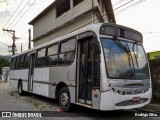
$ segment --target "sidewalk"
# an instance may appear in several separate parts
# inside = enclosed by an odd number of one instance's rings
[[[149,104],[141,108],[138,109],[145,111],[152,112],[154,112],[160,114],[160,104]]]

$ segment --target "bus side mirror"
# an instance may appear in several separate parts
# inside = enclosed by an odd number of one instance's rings
[[[94,43],[94,54],[96,55],[100,55],[101,54],[101,50],[99,41],[95,40]]]

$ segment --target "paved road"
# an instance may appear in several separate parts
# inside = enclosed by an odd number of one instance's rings
[[[105,112],[93,110],[77,106],[75,106],[74,111],[73,111],[70,113],[58,112],[54,112],[58,109],[55,108],[59,108],[58,103],[56,100],[51,99],[36,95],[32,94],[29,94],[29,93],[24,96],[19,96],[16,89],[14,89],[7,83],[0,83],[0,111],[20,111],[18,112],[27,111],[51,111],[46,113],[54,116],[54,118],[54,119],[59,120],[69,120],[67,119],[74,120],[74,119],[81,120],[107,120],[105,119],[110,120],[138,120],[142,118],[138,117],[134,117],[135,115],[135,113],[143,113],[147,115],[150,113],[146,113],[143,111],[136,110],[122,111],[113,111]],[[143,117],[143,119],[150,120],[159,120],[160,118],[156,117]],[[32,119],[35,120],[43,119],[48,120],[53,119],[53,117],[48,117],[46,118],[30,118],[32,120]],[[8,118],[0,118],[0,120],[6,120],[4,119],[8,120]],[[18,119],[28,120],[29,118],[20,118]],[[17,118],[10,118],[13,120],[17,120]]]

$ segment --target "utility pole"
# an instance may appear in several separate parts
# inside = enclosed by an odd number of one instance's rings
[[[16,39],[15,34],[15,30],[11,30],[5,29],[3,27],[3,31],[6,31],[13,35],[12,40],[13,38],[12,50],[12,54],[15,55],[15,50],[16,52],[15,48],[16,49],[15,41]]]
[[[13,31],[13,36],[12,40],[13,38],[13,43],[12,47],[13,55],[15,55],[15,47],[16,49],[15,40],[15,31]]]
[[[31,49],[31,29],[29,29],[29,44],[28,48]]]
[[[21,45],[21,54],[23,51],[22,42]]]

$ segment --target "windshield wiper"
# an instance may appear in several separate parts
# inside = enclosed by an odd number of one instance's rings
[[[119,39],[116,38],[118,37],[113,37],[113,41],[121,48],[122,48],[125,53],[128,53],[126,54],[130,56],[130,51],[121,43]]]
[[[138,56],[137,54],[136,56],[135,49],[134,50],[136,44],[136,48],[138,48],[137,45],[138,44],[134,43],[132,49],[134,53],[135,59],[137,66],[138,70],[139,69],[138,60],[137,61]],[[138,49],[137,49],[136,53],[137,52],[138,55]]]
[[[129,66],[131,69],[131,60],[130,62],[131,55],[130,50],[129,50],[121,43],[119,39],[116,38],[118,37],[113,37],[113,39],[114,43],[118,45],[118,47],[122,48],[120,50],[122,49],[126,54],[127,52]]]

